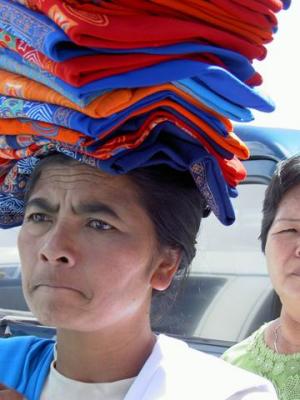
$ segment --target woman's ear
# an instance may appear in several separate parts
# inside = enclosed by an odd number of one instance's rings
[[[170,286],[171,282],[179,267],[182,256],[182,250],[178,248],[165,247],[162,251],[161,257],[161,261],[157,267],[154,271],[151,278],[151,285],[153,289],[160,291],[166,290]]]

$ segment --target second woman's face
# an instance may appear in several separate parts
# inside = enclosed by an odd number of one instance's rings
[[[122,324],[135,318],[146,318],[152,287],[157,288],[161,277],[162,285],[170,283],[164,280],[167,263],[167,259],[162,251],[158,249],[153,223],[139,203],[135,187],[126,176],[112,177],[87,166],[67,166],[55,165],[44,169],[31,194],[27,205],[24,222],[19,237],[19,249],[22,263],[23,287],[26,299],[33,312],[43,323],[63,328],[78,330],[92,331]]]
[[[268,234],[265,252],[269,272],[274,288],[279,295],[283,304],[288,307],[299,309],[300,301],[300,184],[292,189],[285,195],[278,208],[276,216]]]

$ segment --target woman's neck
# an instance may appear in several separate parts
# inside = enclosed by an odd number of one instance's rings
[[[129,329],[125,331],[116,327],[99,332],[77,332],[65,330],[58,330],[57,339],[57,353],[56,370],[68,378],[84,382],[111,382],[136,376],[151,353],[155,343],[156,339],[149,326],[138,329]]]
[[[300,321],[294,318],[283,308],[280,316],[270,327],[268,336],[269,338],[269,344],[275,352],[282,354],[291,354],[300,352]]]

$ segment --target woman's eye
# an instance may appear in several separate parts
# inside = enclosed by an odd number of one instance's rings
[[[99,230],[109,230],[113,229],[113,226],[101,220],[90,220],[88,224],[90,224],[88,225],[94,229]]]
[[[286,229],[282,229],[279,233],[297,233],[297,230],[294,228],[290,228]]]
[[[49,218],[47,215],[40,213],[32,213],[26,217],[26,220],[29,221],[36,223],[43,222],[49,222],[50,219]]]

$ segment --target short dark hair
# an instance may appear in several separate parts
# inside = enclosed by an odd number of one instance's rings
[[[200,225],[201,219],[206,210],[206,202],[196,186],[191,175],[187,172],[175,170],[165,165],[156,165],[158,166],[140,168],[133,170],[126,174],[137,188],[139,199],[153,223],[159,245],[180,248],[182,252],[182,257],[179,270],[186,271],[195,255],[195,251],[196,238]],[[54,164],[71,165],[77,165],[79,162],[63,154],[55,153],[44,158],[38,163],[29,180],[26,187],[25,198],[25,206],[32,191],[41,174],[43,168]]]
[[[268,234],[276,215],[280,203],[287,192],[294,188],[295,186],[300,185],[300,154],[297,154],[279,163],[266,190],[263,205],[263,214],[260,237],[262,251],[265,252],[266,243]]]

